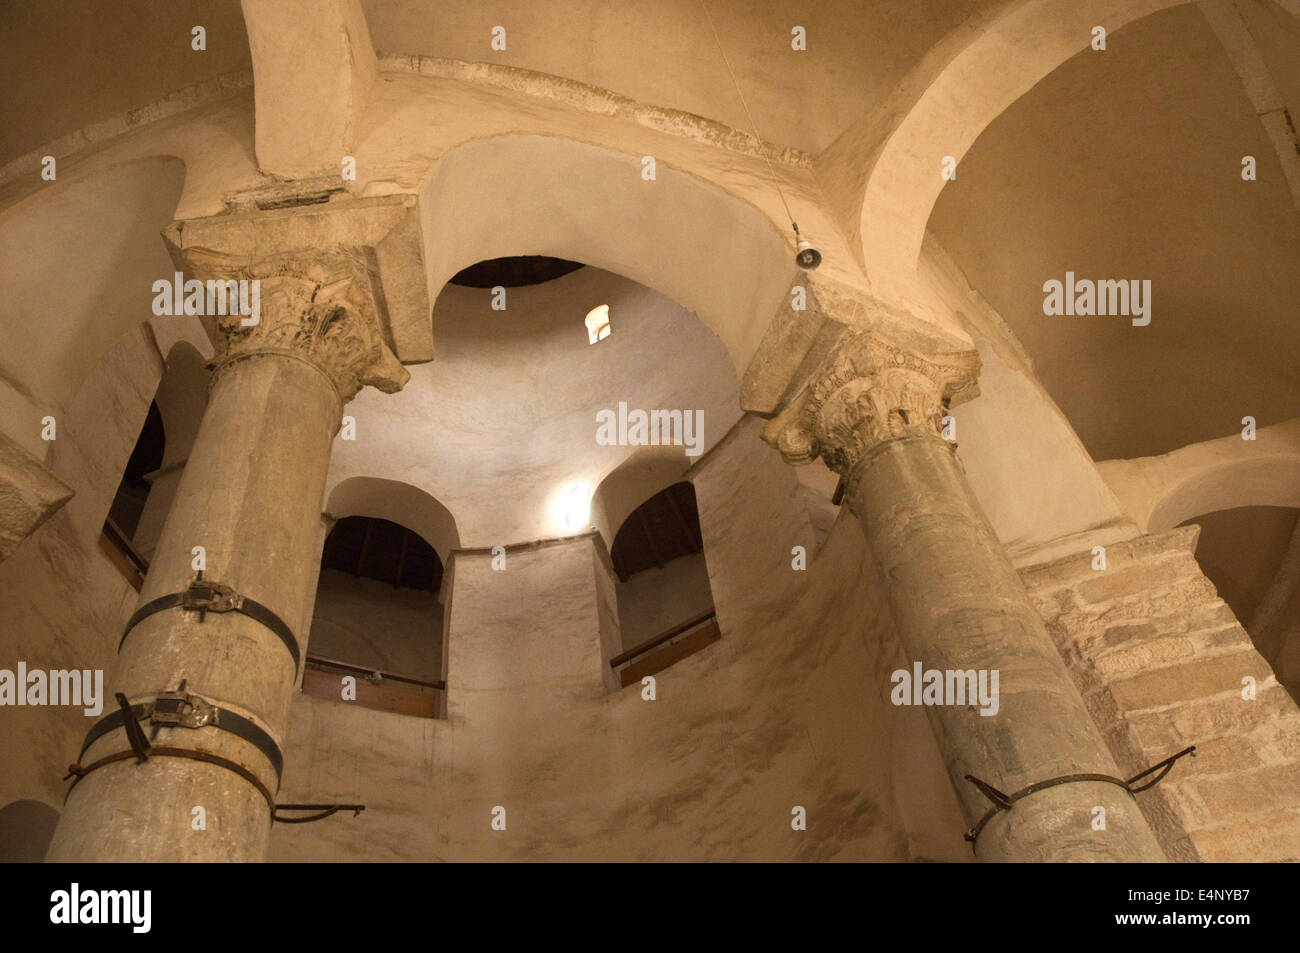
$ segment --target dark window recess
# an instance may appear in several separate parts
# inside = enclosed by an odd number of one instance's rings
[[[133,538],[139,523],[150,489],[150,484],[144,479],[145,475],[161,469],[164,452],[164,431],[161,415],[155,401],[150,408],[135,447],[128,461],[109,513],[108,518],[127,539]]]
[[[151,487],[144,477],[162,467],[165,440],[162,419],[156,402],[152,402],[136,444],[129,459],[103,527],[99,543],[101,549],[132,587],[140,592],[149,563],[135,548],[132,542],[138,527]]]
[[[322,557],[322,568],[347,572],[359,577],[373,578],[398,587],[439,591],[442,579],[443,566],[435,550],[417,534],[398,524],[379,518],[354,516],[342,519],[334,526],[326,540]]]
[[[620,581],[625,582],[635,573],[652,568],[661,568],[675,558],[704,552],[694,488],[690,482],[683,481],[667,488],[645,502],[627,518],[617,533],[611,553],[611,560]]]
[[[639,597],[630,596],[629,579],[641,572],[663,567],[679,558],[704,553],[694,487],[684,480],[656,494],[629,515],[616,535],[610,558],[620,582],[618,589],[619,615],[625,650],[608,661],[623,687],[639,682],[645,676],[654,675],[719,640],[720,633],[708,586],[707,571],[702,563],[689,570],[700,584],[670,591],[664,586],[680,586],[691,577],[680,576],[680,565],[673,583],[667,578],[638,580],[638,586],[650,582],[658,591],[641,588]],[[671,621],[671,611],[647,616],[647,595],[661,606],[674,606],[682,615]],[[659,632],[647,632],[648,623],[657,619]],[[685,595],[693,605],[683,605],[678,599]],[[636,639],[636,644],[628,645],[628,639]]]
[[[584,266],[580,263],[563,259],[540,256],[512,256],[481,261],[460,271],[450,280],[451,284],[473,288],[520,287],[544,283],[566,275]]]

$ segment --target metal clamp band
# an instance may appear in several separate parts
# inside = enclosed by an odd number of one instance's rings
[[[127,623],[119,644],[119,652],[131,630],[145,618],[165,609],[178,607],[186,611],[198,611],[200,623],[207,613],[237,612],[255,620],[278,636],[292,656],[296,676],[300,667],[300,649],[291,629],[270,609],[252,599],[237,593],[230,587],[202,579],[203,571],[199,570],[187,590],[166,595],[155,599],[138,608]]]
[[[1181,751],[1153,765],[1126,781],[1112,776],[1100,774],[1074,774],[1050,779],[1032,784],[1012,794],[1008,795],[972,775],[966,775],[965,779],[975,785],[994,805],[963,837],[973,845],[985,825],[1000,811],[1011,809],[1015,802],[1038,791],[1061,784],[1093,781],[1111,783],[1123,788],[1132,795],[1154,786],[1168,774],[1177,760],[1189,754],[1194,756],[1195,746],[1189,746]],[[1135,787],[1136,782],[1157,771],[1156,777],[1145,784]]]
[[[152,747],[148,747],[148,757],[160,756],[165,757],[180,757],[211,764],[230,770],[252,784],[265,799],[272,813],[273,819],[276,808],[273,795],[255,774],[246,767],[226,758],[201,750],[170,747]],[[75,779],[65,795],[65,801],[80,780],[90,773],[105,765],[139,757],[135,750],[126,750],[106,756],[86,766],[75,764],[69,766],[69,773],[64,779],[71,777]]]
[[[276,772],[277,783],[283,772],[283,754],[273,738],[253,721],[228,709],[217,706],[197,695],[185,693],[183,682],[180,691],[160,693],[154,700],[129,707],[124,695],[117,696],[122,707],[104,716],[90,729],[78,756],[79,761],[95,741],[117,728],[126,728],[132,734],[126,718],[127,709],[131,712],[136,724],[146,721],[155,728],[189,728],[214,727],[233,734],[257,748],[266,757]],[[150,754],[160,750],[144,744]]]

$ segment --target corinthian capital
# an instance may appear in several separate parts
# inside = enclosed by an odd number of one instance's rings
[[[226,256],[196,248],[185,251],[187,273],[203,282],[248,282],[252,287],[240,291],[241,300],[254,303],[253,315],[231,307],[230,313],[212,317],[210,326],[216,349],[213,365],[219,368],[258,354],[285,354],[308,361],[329,376],[344,403],[366,385],[390,394],[402,388],[409,379],[409,372],[402,366],[385,339],[377,278],[363,249],[338,247],[325,250],[271,255],[251,261],[233,262]]]
[[[792,403],[765,427],[763,437],[791,463],[799,466],[821,457],[828,467],[847,478],[870,450],[884,441],[904,436],[939,435],[944,412],[953,400],[975,397],[979,359],[975,351],[929,354],[910,342],[903,344],[870,330],[849,336],[835,349]]]

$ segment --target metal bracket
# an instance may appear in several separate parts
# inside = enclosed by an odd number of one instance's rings
[[[352,810],[354,818],[366,809],[365,805],[353,804],[276,804],[273,814],[272,820],[276,822],[293,824],[313,822],[324,819],[340,811]],[[280,816],[280,811],[317,811],[318,813],[304,817],[294,817]]]
[[[183,682],[182,689],[174,692],[165,692],[158,695],[153,704],[150,720],[152,726],[195,728],[218,723],[219,710],[213,706],[200,696],[183,692]]]
[[[89,730],[78,757],[82,758],[93,743],[110,732],[120,728],[125,730],[130,748],[140,763],[152,755],[152,742],[157,740],[160,730],[181,728],[192,729],[211,727],[233,734],[254,746],[265,755],[279,778],[283,771],[283,755],[276,741],[260,726],[237,712],[186,691],[188,680],[182,680],[177,689],[158,693],[154,699],[131,706],[123,693],[115,694],[120,710],[106,714]],[[146,738],[142,725],[147,725],[152,729],[150,737]]]
[[[203,580],[203,570],[198,570],[195,578],[181,595],[182,599],[180,606],[184,611],[199,611],[199,621],[202,622],[207,612],[221,613],[240,609],[244,600],[228,585]]]
[[[207,612],[219,613],[238,612],[258,622],[278,637],[290,654],[296,675],[300,668],[300,649],[291,629],[279,616],[259,602],[235,592],[232,587],[203,579],[203,571],[199,570],[186,589],[157,598],[139,607],[128,621],[119,644],[119,651],[133,628],[144,619],[158,612],[172,608],[179,608],[187,612],[194,611],[199,613],[199,622],[203,622]]]

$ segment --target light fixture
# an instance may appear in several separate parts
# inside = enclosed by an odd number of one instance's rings
[[[566,530],[575,532],[587,525],[590,512],[590,487],[583,482],[571,485],[562,492],[558,501],[558,511],[561,522]]]
[[[589,344],[593,344],[609,336],[611,332],[609,317],[609,308],[608,304],[602,304],[588,312],[584,322],[588,331]]]
[[[797,240],[796,253],[796,265],[803,270],[815,270],[821,262],[822,257],[819,251],[806,239],[801,236],[796,224],[792,223]]]

